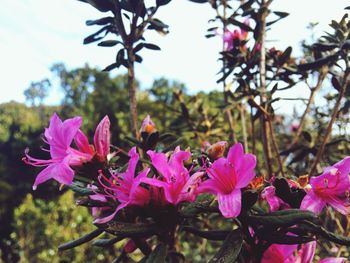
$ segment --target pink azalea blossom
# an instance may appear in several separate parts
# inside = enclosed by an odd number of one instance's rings
[[[312,241],[301,245],[298,250],[298,245],[291,245],[273,244],[264,252],[261,263],[272,263],[270,262],[277,263],[312,263],[315,254],[316,246],[316,241]],[[319,261],[319,263],[345,263],[345,258],[326,258]]]
[[[155,178],[145,178],[141,181],[152,186],[160,188],[164,190],[165,197],[168,202],[175,205],[186,200],[191,202],[195,200],[198,193],[197,188],[200,182],[204,172],[197,172],[190,176],[190,172],[185,168],[183,162],[189,159],[191,155],[191,153],[187,151],[181,151],[179,147],[177,147],[171,156],[169,160],[164,153],[157,153],[151,150],[147,151],[147,152],[150,157],[152,164],[157,170],[161,177]]]
[[[73,167],[82,165],[84,162],[89,161],[92,157],[91,153],[85,153],[77,150],[71,147],[70,146],[74,138],[78,132],[82,122],[82,117],[77,117],[68,119],[63,122],[61,120],[55,112],[51,118],[49,127],[44,130],[45,142],[49,144],[49,150],[51,159],[47,160],[42,160],[34,158],[28,155],[26,150],[26,156],[23,160],[27,163],[34,166],[48,166],[39,173],[33,185],[33,190],[35,190],[38,185],[50,179],[54,179],[60,183],[68,185],[72,183],[74,175]]]
[[[256,165],[256,157],[252,154],[245,154],[241,143],[237,143],[229,149],[227,158],[220,158],[214,162],[208,170],[209,179],[203,182],[200,186],[199,192],[208,192],[217,195],[220,210],[223,216],[229,218],[238,216],[241,209],[241,188],[245,188],[255,176],[254,169]]]
[[[248,36],[248,32],[241,28],[238,30],[236,29],[232,31],[228,30],[225,31],[223,37],[224,45],[224,49],[227,51],[231,50],[234,46],[233,45],[236,40],[243,41],[247,40]],[[244,21],[244,24],[249,25],[249,21],[248,19]]]
[[[272,244],[264,253],[262,258],[261,263],[295,263],[296,259],[294,255],[294,251],[297,249],[298,245],[288,245],[276,244]]]
[[[106,217],[102,218],[97,218],[93,223],[105,223],[113,219],[119,210],[127,206],[134,205],[139,206],[143,206],[149,203],[150,197],[149,190],[140,186],[141,180],[146,177],[150,169],[147,168],[141,172],[135,177],[135,173],[137,164],[139,160],[139,156],[136,150],[136,147],[133,147],[128,153],[130,157],[127,170],[124,173],[112,172],[112,177],[108,179],[102,173],[98,180],[105,189],[105,194],[98,194],[94,195],[95,197],[102,198],[101,196],[108,197],[118,201],[120,203],[112,214]]]
[[[101,121],[97,127],[94,136],[94,143],[96,154],[100,159],[105,159],[110,152],[110,136],[111,138],[110,131],[110,121],[107,115]]]
[[[269,206],[269,208],[271,212],[281,210],[290,208],[289,204],[285,203],[282,199],[277,196],[276,197],[275,190],[276,190],[274,186],[268,186],[262,191],[261,196],[262,198],[266,200]]]
[[[330,167],[327,167],[324,171],[320,176],[310,178],[310,185],[307,189],[307,194],[304,198],[301,204],[301,209],[309,210],[317,214],[321,212],[323,208],[327,205],[331,206],[339,212],[345,215],[350,214],[350,204],[349,199],[350,181],[349,177],[350,167],[350,157],[346,157],[346,158],[337,163]]]
[[[99,161],[103,161],[107,159],[110,152],[110,121],[107,115],[100,122],[97,127],[94,136],[94,147],[90,145],[87,137],[81,130],[78,131],[74,139],[75,143],[80,151],[95,156]]]

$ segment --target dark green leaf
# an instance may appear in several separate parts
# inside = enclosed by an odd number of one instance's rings
[[[87,3],[91,5],[97,9],[102,12],[107,12],[113,10],[114,8],[112,1],[108,0],[79,0],[79,1]]]
[[[124,239],[126,237],[114,237],[116,238],[108,239],[101,239],[95,240],[92,242],[92,246],[103,247],[107,247],[111,246],[116,243]]]
[[[188,0],[195,3],[206,3],[209,1],[207,0]]]
[[[121,236],[120,235],[128,237],[142,237],[151,235],[155,233],[157,229],[155,224],[133,223],[126,223],[122,222],[110,221],[109,223],[103,224],[97,226],[106,232],[107,232],[117,236]]]
[[[149,43],[143,43],[144,47],[152,50],[160,50],[160,46],[159,48],[157,45]]]
[[[147,258],[148,259],[144,262],[147,263],[164,263],[167,255],[167,248],[165,244],[162,243],[158,245]]]
[[[167,5],[170,1],[171,3],[171,0],[156,0],[156,5],[159,6]]]
[[[244,30],[244,31],[248,31],[252,32],[253,30],[248,24],[240,22],[241,21],[238,21],[232,17],[230,18],[229,19],[229,20],[232,24],[237,26]]]
[[[323,52],[324,51],[329,51],[334,49],[338,47],[338,44],[330,43],[316,43],[312,45],[312,49]]]
[[[286,12],[274,11],[273,13],[281,18],[284,18],[288,16],[290,14]]]
[[[86,23],[87,26],[98,25],[105,25],[113,22],[113,17],[103,17],[105,18],[101,18],[96,20],[87,20]]]
[[[263,215],[249,215],[248,217],[248,221],[252,224],[257,225],[280,226],[290,226],[301,222],[305,220],[308,220],[313,222],[317,222],[319,221],[315,214],[309,211],[305,211],[298,209],[288,209],[286,210],[278,211],[270,213]]]
[[[301,71],[314,70],[319,68],[325,65],[335,63],[339,56],[338,54],[334,54],[317,60],[313,62],[303,64],[299,64],[298,66],[298,70]]]
[[[58,249],[59,250],[61,251],[73,248],[81,245],[92,240],[93,239],[103,233],[103,230],[101,229],[96,229],[90,233],[76,240],[68,242],[64,244],[59,246]]]
[[[218,252],[209,262],[212,263],[230,263],[235,262],[241,250],[243,242],[243,236],[240,229],[236,229],[236,230],[231,231],[229,235],[226,238],[222,246]]]
[[[291,55],[292,51],[292,47],[287,47],[286,49],[279,58],[279,64],[282,65],[288,61]]]
[[[119,67],[121,65],[118,63],[115,63],[111,64],[102,70],[102,71],[107,72]]]
[[[105,37],[108,32],[109,32],[110,26],[106,26],[102,28],[93,34],[92,34],[85,38],[83,43],[86,44],[87,44],[100,40]],[[104,31],[104,35],[100,36],[99,35],[103,33]]]
[[[122,42],[115,40],[105,40],[107,41],[103,41],[98,44],[98,46],[107,47],[111,47],[116,45],[120,43],[120,44],[124,44]]]
[[[83,187],[76,183],[72,183],[71,185],[68,185],[68,189],[69,188],[76,193],[80,195],[90,195],[95,193],[90,189]]]
[[[217,230],[207,231],[203,231],[193,227],[189,226],[184,226],[182,229],[182,230],[193,234],[200,237],[210,240],[215,240],[219,241],[221,240],[225,240],[228,235],[230,232],[231,231]]]

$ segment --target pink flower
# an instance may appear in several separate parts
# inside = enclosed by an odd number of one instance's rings
[[[261,263],[272,263],[270,262],[279,263],[312,263],[315,254],[316,246],[316,241],[312,241],[305,244],[302,244],[298,250],[298,245],[290,245],[274,244],[269,247],[264,253]],[[326,258],[319,261],[319,263],[345,263],[345,258]]]
[[[277,196],[276,197],[275,190],[276,190],[274,186],[268,186],[262,191],[261,196],[262,198],[266,200],[269,206],[271,212],[290,208],[290,206]]]
[[[94,147],[90,146],[88,139],[84,133],[80,129],[77,133],[74,139],[75,143],[80,151],[89,154],[94,155],[99,161],[103,161],[107,159],[110,152],[110,121],[107,115],[100,122],[97,127],[94,136]]]
[[[261,263],[269,263],[273,262],[274,263],[293,263],[297,262],[295,257],[293,254],[295,250],[296,250],[298,246],[296,245],[290,245],[272,244],[264,253],[262,258]]]
[[[327,204],[331,206],[339,212],[345,215],[350,214],[350,204],[349,199],[350,181],[349,177],[350,167],[350,157],[346,157],[346,158],[330,167],[327,167],[321,175],[316,177],[311,177],[310,182],[310,186],[301,204],[301,209],[309,210],[315,213],[319,214]]]
[[[90,160],[92,157],[91,153],[87,153],[81,152],[71,147],[70,146],[80,127],[83,119],[79,117],[68,119],[63,122],[61,120],[55,112],[51,118],[49,127],[45,129],[45,142],[49,144],[50,148],[48,151],[50,152],[51,159],[47,160],[42,160],[34,158],[28,155],[28,151],[25,152],[26,156],[23,160],[27,163],[34,166],[48,166],[39,173],[33,185],[33,190],[35,190],[38,185],[50,179],[54,179],[60,183],[68,185],[72,183],[74,175],[73,167],[80,166],[85,162]]]
[[[214,162],[210,168],[208,168],[208,173],[209,179],[203,182],[200,186],[199,191],[212,193],[217,195],[220,210],[223,216],[229,218],[238,216],[241,209],[241,188],[246,187],[255,175],[254,169],[256,165],[256,157],[252,154],[244,154],[243,146],[239,142],[229,149],[227,158],[220,158]]]
[[[106,217],[102,218],[97,218],[93,223],[105,223],[113,219],[117,212],[123,208],[130,205],[143,206],[149,203],[150,197],[149,191],[147,189],[140,186],[141,180],[146,177],[150,169],[147,168],[141,172],[135,177],[135,173],[137,164],[139,160],[139,156],[136,150],[136,147],[133,147],[128,153],[130,157],[127,170],[122,173],[115,172],[111,171],[111,178],[106,178],[102,173],[99,177],[99,181],[104,188],[105,193],[103,196],[111,198],[120,202],[115,210],[112,214]],[[102,195],[101,193],[96,195]]]
[[[175,205],[179,203],[184,201],[188,201],[192,202],[195,200],[198,193],[197,188],[201,180],[203,173],[199,172],[195,173],[191,176],[189,171],[185,168],[183,162],[189,159],[191,155],[191,153],[187,151],[181,151],[179,147],[177,147],[171,156],[169,160],[164,153],[157,153],[151,150],[147,151],[153,165],[159,173],[160,177],[156,178],[145,178],[141,181],[152,186],[160,188],[164,190],[165,197],[168,202]]]
[[[234,44],[236,41],[240,41],[242,42],[247,40],[248,36],[248,32],[241,28],[238,30],[231,31],[227,30],[225,31],[223,37],[224,45],[224,49],[227,51],[231,50],[234,46]],[[244,21],[244,24],[249,25],[249,19],[248,19]]]
[[[94,136],[94,143],[96,154],[100,159],[106,159],[110,151],[110,136],[111,138],[110,131],[110,121],[107,115],[101,121],[97,127]]]

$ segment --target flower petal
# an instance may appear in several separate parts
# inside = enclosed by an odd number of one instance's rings
[[[304,210],[308,210],[313,212],[317,214],[321,213],[322,209],[325,207],[326,203],[320,198],[316,195],[314,193],[311,189],[303,199],[301,204],[300,209]]]
[[[105,116],[98,125],[95,132],[94,137],[94,142],[96,153],[101,157],[105,157],[109,154],[110,148],[110,136],[111,138],[110,131],[110,121],[108,117],[109,116]]]
[[[227,160],[234,166],[237,171],[239,170],[241,165],[244,153],[243,146],[241,143],[236,143],[236,144],[230,147],[227,157]]]
[[[346,258],[340,257],[342,258],[336,258],[332,257],[330,258],[326,258],[319,261],[318,263],[344,263],[346,262]]]
[[[219,208],[223,216],[227,218],[237,217],[240,213],[241,209],[241,193],[240,189],[235,189],[235,190],[228,194],[226,194],[218,193],[217,197],[218,197]]]
[[[236,186],[237,188],[241,188],[246,187],[249,183],[255,176],[255,171],[254,171],[256,164],[256,156],[252,154],[244,154],[244,155],[241,159],[241,163],[240,167],[236,170],[237,178],[237,182]]]

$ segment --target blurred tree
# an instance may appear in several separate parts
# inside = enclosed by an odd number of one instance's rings
[[[111,262],[113,254],[115,253],[113,248],[109,249],[87,246],[87,244],[76,249],[65,251],[59,255],[56,248],[61,244],[80,237],[82,233],[88,233],[95,229],[92,223],[92,218],[87,208],[75,206],[73,192],[69,191],[61,195],[58,201],[46,201],[38,199],[33,200],[32,195],[28,194],[23,202],[15,211],[15,232],[13,236],[18,242],[20,248],[21,260],[22,263],[31,262],[46,262],[50,263],[67,262]]]
[[[32,82],[28,88],[24,91],[24,95],[27,102],[28,102],[32,105],[30,106],[35,106],[42,105],[45,98],[47,97],[49,89],[50,89],[51,85],[50,81],[47,79],[43,79],[43,80],[36,82]]]

